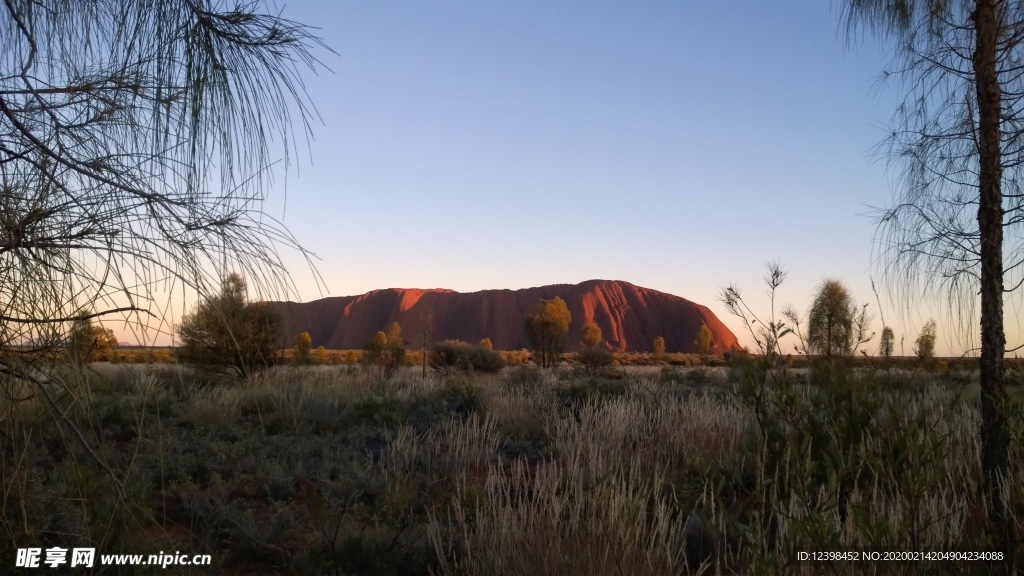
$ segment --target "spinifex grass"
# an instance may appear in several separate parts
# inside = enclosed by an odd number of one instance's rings
[[[10,567],[17,547],[96,547],[103,553],[155,553],[165,550],[213,554],[215,567],[178,573],[391,574],[531,574],[966,573],[1000,567],[981,563],[798,564],[797,552],[816,550],[985,550],[985,507],[979,495],[976,385],[969,378],[851,367],[843,370],[773,368],[766,372],[753,358],[738,361],[732,370],[677,369],[596,376],[513,367],[498,375],[458,375],[448,379],[402,372],[392,375],[347,367],[284,368],[235,384],[201,382],[174,368],[120,366],[53,384],[61,405],[124,487],[123,493],[30,389],[7,381],[0,422],[3,440],[0,557]],[[1012,476],[1007,483],[1015,523],[1023,519],[1024,453],[1019,428],[1014,430]],[[127,567],[107,573],[135,573]]]

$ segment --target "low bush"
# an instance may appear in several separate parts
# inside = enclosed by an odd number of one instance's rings
[[[481,391],[479,387],[468,381],[462,380],[452,380],[447,382],[435,393],[442,401],[446,411],[464,417],[479,409],[481,405]]]
[[[504,351],[500,352],[502,358],[507,366],[517,366],[526,364],[530,362],[531,356],[530,352],[524,348],[519,350],[511,351]]]
[[[510,367],[502,374],[502,383],[506,391],[517,391],[529,394],[534,393],[551,383],[551,376],[537,366],[524,364]]]
[[[500,353],[478,345],[473,345],[459,341],[446,341],[434,345],[431,349],[428,359],[430,366],[436,370],[445,373],[453,371],[469,371],[491,373],[496,373],[505,366]]]
[[[591,374],[595,374],[604,368],[611,366],[615,360],[614,356],[608,349],[598,346],[594,346],[583,349],[578,355],[577,359],[587,372]]]
[[[871,549],[990,549],[980,486],[977,379],[975,372],[944,379],[922,370],[820,370],[813,385],[806,369],[792,370],[779,358],[750,357],[733,367],[731,385],[723,383],[725,371],[694,367],[609,371],[595,378],[581,371],[514,366],[500,375],[383,376],[351,367],[277,367],[234,387],[201,384],[177,367],[104,366],[69,383],[57,400],[104,463],[88,455],[66,426],[54,426],[50,407],[27,385],[0,378],[11,394],[0,396],[0,461],[7,483],[0,496],[0,557],[13,558],[17,547],[92,546],[111,554],[167,549],[213,554],[214,566],[198,573],[444,575],[485,574],[814,574],[851,572],[794,560],[799,550]],[[1020,569],[1022,544],[1001,565],[963,562],[870,568],[870,573],[974,574]],[[1011,521],[1020,526],[1024,515],[1024,434],[1018,420],[1010,433],[1011,476],[1007,480]],[[1022,413],[1019,383],[1008,398],[1010,413]],[[138,573],[111,568],[110,575]]]

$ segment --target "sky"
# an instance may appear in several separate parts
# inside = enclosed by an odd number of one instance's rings
[[[718,300],[722,288],[735,283],[759,315],[769,313],[762,280],[765,262],[776,259],[790,272],[777,300],[807,311],[817,286],[828,277],[844,281],[856,300],[882,312],[909,354],[921,324],[931,316],[940,321],[938,353],[959,355],[964,346],[951,338],[941,303],[923,303],[908,312],[885,293],[886,279],[876,261],[874,210],[891,204],[896,183],[884,158],[874,152],[899,101],[898,86],[878,82],[891,60],[881,41],[869,36],[849,43],[835,3],[812,0],[786,2],[576,1],[337,1],[297,1],[280,6],[284,17],[311,25],[334,53],[317,52],[330,71],[308,76],[306,88],[321,117],[286,175],[279,176],[264,209],[281,220],[314,255],[323,288],[298,254],[284,253],[301,300],[356,294],[379,288],[449,288],[460,292],[615,279],[674,294],[709,307],[746,345],[753,345],[743,326]],[[1007,310],[1008,347],[1021,343],[1015,311]]]

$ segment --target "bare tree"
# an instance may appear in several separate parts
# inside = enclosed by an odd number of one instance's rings
[[[719,299],[730,313],[740,319],[752,337],[759,351],[765,358],[764,366],[767,372],[768,359],[782,354],[781,339],[794,333],[793,328],[777,317],[776,302],[777,291],[789,274],[778,261],[765,263],[766,271],[763,277],[770,303],[769,315],[766,322],[757,316],[742,297],[740,290],[736,285],[731,285],[721,290]],[[797,313],[786,315],[789,320],[799,319]]]
[[[892,161],[903,169],[903,186],[895,206],[880,213],[880,238],[889,277],[895,279],[896,291],[905,297],[922,292],[943,293],[954,303],[964,327],[973,325],[976,297],[980,292],[981,351],[980,355],[982,464],[985,494],[995,534],[1006,534],[1006,504],[1001,487],[1007,476],[1009,463],[1004,358],[1003,294],[1016,291],[1024,280],[1024,242],[1019,228],[1024,219],[1024,194],[1021,189],[1024,163],[1024,71],[1019,64],[1024,53],[1024,6],[1016,0],[849,0],[844,17],[852,33],[860,23],[893,41],[900,68],[889,74],[903,82],[907,99],[895,114],[887,149]]]
[[[306,131],[314,114],[299,73],[320,67],[312,51],[321,44],[306,27],[272,14],[260,13],[260,3],[237,4],[229,11],[208,0],[66,2],[55,0],[5,0],[0,7],[0,353],[5,371],[13,372],[38,351],[63,342],[74,320],[121,312],[141,323],[159,291],[183,285],[207,295],[216,293],[225,263],[244,274],[257,289],[280,291],[289,285],[276,249],[283,245],[298,248],[291,234],[261,210],[273,160],[280,156],[285,165],[295,144],[293,118]]]

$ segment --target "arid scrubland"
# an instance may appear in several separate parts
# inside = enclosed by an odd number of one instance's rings
[[[531,366],[508,367],[500,374],[421,375],[415,369],[386,376],[376,369],[334,366],[273,368],[238,384],[202,380],[175,366],[95,365],[83,372],[68,372],[54,390],[61,408],[97,453],[90,455],[40,396],[9,381],[0,420],[4,490],[0,498],[3,558],[13,557],[12,546],[95,547],[104,554],[170,551],[212,555],[215,569],[171,567],[168,574],[666,574],[985,573],[1010,566],[1015,560],[985,561],[798,563],[799,551],[992,551],[984,536],[985,508],[980,495],[977,385],[968,374],[862,367],[810,384],[814,371],[762,367],[756,358],[738,359],[730,368],[666,367],[641,373],[616,369],[591,376],[578,369],[541,370]],[[1024,521],[1024,444],[1017,428],[1012,442],[1012,476],[1006,487],[1017,527]],[[109,567],[104,573],[145,573]]]

